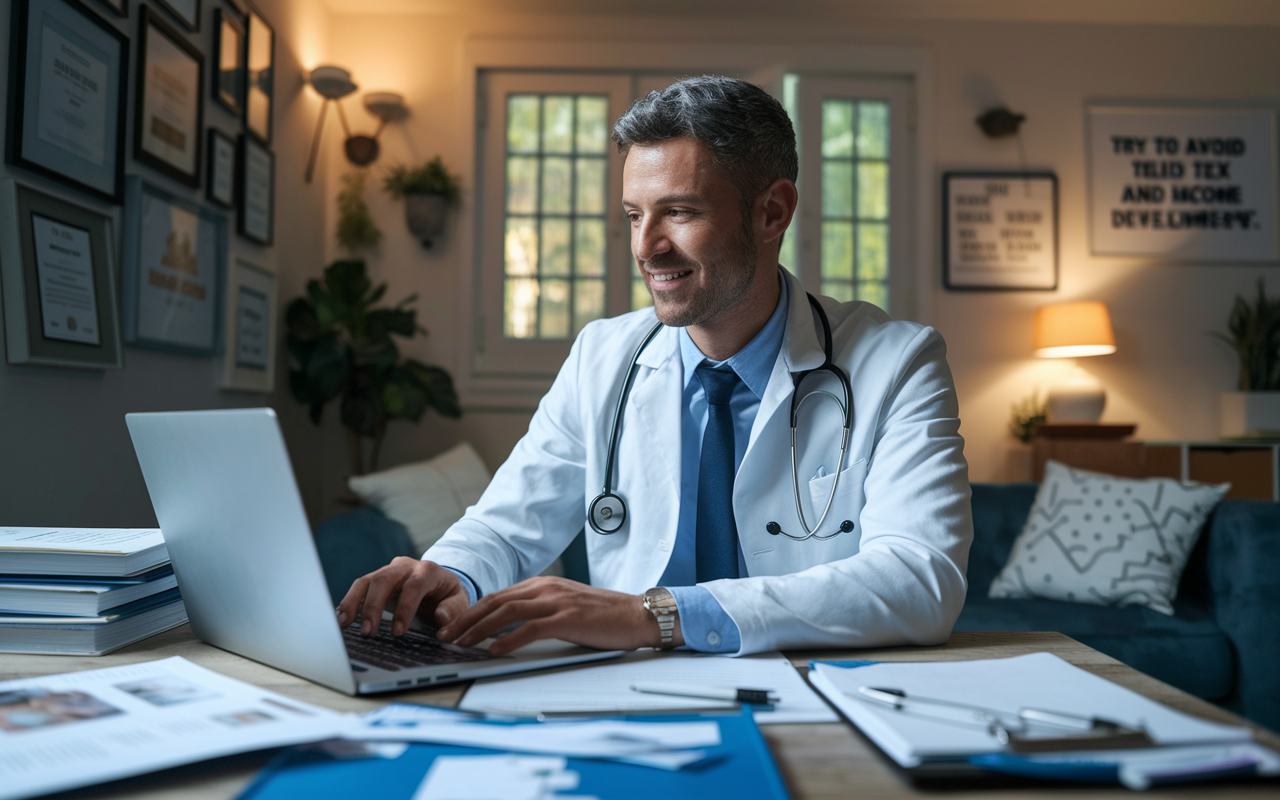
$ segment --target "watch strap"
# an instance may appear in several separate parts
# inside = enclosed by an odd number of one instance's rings
[[[661,587],[654,587],[643,594],[645,608],[651,612],[658,623],[661,640],[661,649],[671,649],[674,645],[674,631],[677,612],[677,605],[674,598],[668,589]]]

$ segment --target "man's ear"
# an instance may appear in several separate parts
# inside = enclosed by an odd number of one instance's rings
[[[778,241],[789,227],[798,203],[798,193],[795,183],[785,178],[780,178],[768,187],[759,197],[756,207],[756,219],[760,223],[759,234],[763,243]]]

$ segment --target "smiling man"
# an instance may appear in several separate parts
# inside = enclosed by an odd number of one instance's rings
[[[394,633],[403,632],[415,614],[440,624],[440,639],[473,646],[513,623],[525,623],[490,646],[498,656],[537,639],[556,638],[599,648],[676,647],[735,654],[798,646],[872,646],[945,642],[964,601],[966,557],[972,536],[968,482],[954,389],[941,338],[931,328],[890,319],[872,304],[812,297],[778,261],[779,247],[796,208],[798,165],[793,127],[780,104],[760,88],[736,79],[707,76],[681,81],[639,100],[615,125],[612,137],[625,155],[622,206],[631,224],[631,248],[654,300],[653,308],[590,324],[583,331],[523,437],[479,501],[419,560],[402,558],[356,581],[337,609],[342,625],[362,614],[367,635],[389,602],[395,602]],[[592,586],[537,575],[562,552],[585,525]]]

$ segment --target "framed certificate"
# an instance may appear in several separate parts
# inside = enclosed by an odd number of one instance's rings
[[[203,57],[197,49],[148,7],[144,5],[139,22],[139,42],[134,149],[135,158],[171,178],[192,187],[199,187],[202,121]]]
[[[237,182],[238,234],[261,245],[270,246],[273,241],[274,195],[274,154],[251,136],[243,134],[240,138],[239,159],[239,173]]]
[[[256,9],[250,9],[248,20],[247,60],[248,82],[245,115],[246,129],[265,144],[270,144],[272,135],[272,119],[274,88],[274,31]]]
[[[222,362],[221,388],[261,392],[270,392],[274,387],[277,319],[277,280],[273,273],[238,257],[230,267],[227,288],[227,311],[224,326],[226,333]]]
[[[125,342],[132,345],[195,355],[210,356],[220,352],[222,323],[221,305],[227,247],[226,218],[136,178],[127,178],[123,244],[123,297]]]
[[[6,179],[0,182],[0,281],[3,287],[6,350],[8,363],[104,369],[123,367],[123,360],[115,297],[112,219]]]
[[[198,32],[200,28],[200,15],[201,5],[200,0],[156,0],[159,4],[168,10],[184,27],[193,32]]]
[[[123,200],[124,151],[126,99],[125,80],[130,48],[127,37],[75,0],[14,0],[10,44],[10,87],[6,162],[54,179],[114,204]]]
[[[225,208],[233,208],[235,200],[236,143],[220,131],[211,127],[208,131],[208,158],[206,191],[208,199]]]
[[[952,290],[1056,290],[1058,280],[1057,180],[1053,173],[955,172],[943,175],[943,200],[944,286]]]
[[[215,40],[214,44],[215,62],[212,72],[212,90],[213,98],[237,116],[242,116],[244,112],[247,71],[245,57],[245,29],[240,19],[222,9],[216,9],[215,14]]]

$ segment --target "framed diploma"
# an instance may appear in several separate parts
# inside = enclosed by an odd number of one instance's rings
[[[134,157],[165,175],[191,187],[199,187],[202,120],[203,57],[197,49],[148,7],[144,5],[139,22]]]
[[[116,312],[114,246],[111,219],[6,179],[0,182],[0,282],[3,288],[5,339],[9,364],[35,364],[96,369],[120,368],[124,365]]]
[[[210,128],[208,134],[207,198],[226,209],[235,205],[235,182],[236,146],[233,140],[215,128]]]
[[[246,391],[269,392],[274,388],[277,320],[277,281],[273,273],[242,259],[236,259],[230,268],[227,289],[227,308],[224,326],[226,333],[222,361],[221,388]]]
[[[243,23],[233,14],[228,14],[224,9],[216,9],[215,14],[215,36],[214,51],[216,58],[213,74],[212,92],[214,99],[239,117],[244,113],[247,72],[245,58],[245,32]]]
[[[944,285],[951,290],[1056,290],[1058,281],[1057,180],[1053,173],[956,172],[943,175],[943,199]]]
[[[189,30],[195,32],[200,31],[200,11],[201,5],[200,0],[156,0],[159,4],[165,8],[185,27]]]
[[[248,17],[247,63],[248,79],[245,118],[246,129],[265,144],[271,144],[274,74],[274,31],[257,10],[251,8]]]
[[[125,80],[129,55],[128,38],[76,0],[14,0],[10,42],[10,86],[6,162],[54,179],[112,203],[122,203],[126,101]]]
[[[221,305],[227,245],[226,218],[132,176],[127,178],[123,242],[123,285],[124,337],[127,344],[208,357],[220,351],[222,323]]]
[[[261,245],[271,246],[273,239],[274,199],[274,156],[271,151],[248,135],[242,135],[240,139],[239,170],[237,185],[238,224],[237,229],[240,235]]]

